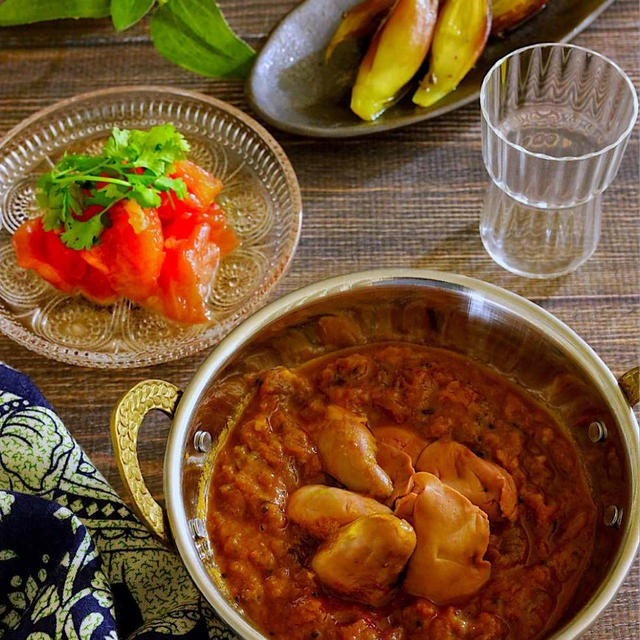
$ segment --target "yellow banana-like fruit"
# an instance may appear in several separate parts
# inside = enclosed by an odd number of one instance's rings
[[[429,70],[413,97],[413,102],[424,107],[429,107],[453,91],[475,63],[483,51],[490,32],[491,22],[491,0],[447,0],[439,14],[433,37]]]

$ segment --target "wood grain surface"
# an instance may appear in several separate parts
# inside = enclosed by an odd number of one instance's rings
[[[479,214],[487,182],[481,156],[479,107],[476,102],[438,119],[373,137],[330,142],[303,138],[272,131],[287,153],[298,175],[304,202],[303,232],[293,263],[272,298],[327,276],[381,266],[426,267],[469,275],[505,287],[536,302],[568,324],[593,347],[616,376],[640,363],[640,219],[639,126],[635,130],[618,175],[603,197],[604,218],[601,241],[593,258],[575,273],[554,280],[534,281],[512,275],[497,266],[483,250],[478,231]],[[248,111],[241,82],[221,82],[197,76],[166,61],[152,48],[146,22],[118,35],[107,20],[69,21],[0,29],[0,136],[37,110],[63,98],[93,89],[132,84],[162,84],[202,91]],[[0,359],[31,376],[58,411],[64,422],[108,480],[121,490],[109,438],[109,413],[120,395],[139,380],[157,376],[184,387],[206,354],[154,367],[108,372],[60,364],[35,354],[0,335]],[[618,0],[574,41],[616,60],[640,87],[639,10],[637,0]],[[585,638],[635,640],[640,637],[640,562],[639,558],[615,599]],[[254,46],[259,47],[278,20],[296,4],[291,0],[220,0],[220,4],[232,26]],[[150,489],[161,500],[163,447],[169,427],[168,419],[151,417],[143,425],[140,458]]]

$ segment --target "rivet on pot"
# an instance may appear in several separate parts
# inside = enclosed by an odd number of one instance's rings
[[[206,431],[197,431],[194,435],[193,443],[196,450],[203,453],[207,453],[211,450],[212,442],[212,438],[210,433]]]
[[[593,443],[597,443],[606,440],[608,434],[607,429],[603,422],[597,420],[590,423],[588,427],[588,437]]]
[[[606,508],[604,515],[604,524],[609,527],[619,528],[621,525],[623,517],[623,509],[615,505],[611,505]]]
[[[200,518],[194,518],[188,521],[188,526],[190,531],[192,535],[195,539],[199,539],[206,538],[206,528],[203,522]]]

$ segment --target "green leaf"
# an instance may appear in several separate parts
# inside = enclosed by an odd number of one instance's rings
[[[96,215],[85,221],[74,220],[72,224],[69,224],[65,231],[61,234],[60,238],[64,244],[71,248],[76,250],[89,249],[94,245],[102,232],[104,225],[101,215]]]
[[[69,187],[65,195],[68,195],[67,219],[74,215],[80,215],[84,208],[84,200],[81,188],[77,183],[72,183]]]
[[[111,0],[111,14],[113,25],[117,31],[123,31],[135,24],[146,15],[153,5],[156,0]]]
[[[177,198],[186,198],[186,186],[183,180],[169,178],[173,163],[186,157],[189,147],[188,143],[171,123],[152,127],[148,130],[122,130],[115,127],[101,154],[94,156],[75,154],[66,155],[50,172],[39,178],[36,199],[43,212],[42,220],[45,231],[64,230],[60,237],[65,245],[76,250],[89,249],[98,242],[101,233],[110,220],[109,211],[116,203],[128,198],[135,200],[144,208],[158,207],[161,203],[160,192],[174,189]],[[89,205],[94,205],[100,208],[90,219],[82,220]]]
[[[116,125],[112,130],[111,135],[104,145],[102,155],[114,158],[121,157],[124,150],[129,145],[129,137],[130,131],[125,129],[126,130],[119,129]]]
[[[103,206],[107,206],[114,201],[121,199],[127,195],[127,190],[124,186],[109,183],[104,187],[95,191],[93,198],[86,200],[87,204],[97,204]]]
[[[160,191],[168,191],[173,190],[179,199],[184,199],[187,194],[187,188],[182,178],[171,178],[166,176],[162,176],[154,181],[153,186]]]
[[[252,48],[233,33],[214,0],[170,0],[157,9],[151,18],[151,36],[156,49],[169,60],[185,68],[205,76],[220,78],[243,77],[248,73],[255,54]]]
[[[164,173],[166,166],[184,157],[189,150],[189,146],[184,137],[177,133],[172,124],[154,126],[149,131],[131,130],[130,135],[129,148],[131,152],[129,159],[134,167],[140,167],[147,168],[157,174]]]
[[[95,18],[108,16],[110,12],[110,0],[4,0],[0,5],[0,26],[10,26],[64,18]]]
[[[151,187],[146,187],[142,185],[135,185],[130,192],[130,197],[137,201],[140,206],[144,208],[149,208],[158,207],[161,203],[161,199],[156,190]]]
[[[43,227],[45,231],[49,231],[58,229],[60,227],[60,223],[62,206],[55,207],[52,205],[44,206],[40,204],[41,208],[44,210],[43,217]]]

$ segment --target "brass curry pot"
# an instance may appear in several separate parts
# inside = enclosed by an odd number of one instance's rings
[[[615,595],[631,566],[640,542],[640,444],[638,424],[631,408],[638,400],[640,382],[637,367],[617,380],[593,350],[567,326],[538,306],[511,292],[472,278],[428,270],[384,269],[340,276],[313,284],[276,300],[243,322],[215,348],[198,370],[183,393],[170,383],[154,380],[139,383],[124,396],[114,411],[111,424],[114,448],[125,485],[130,491],[139,515],[158,536],[174,543],[195,583],[218,613],[240,636],[252,640],[266,640],[231,602],[216,568],[206,529],[206,500],[216,449],[247,397],[246,374],[276,365],[297,366],[313,358],[349,346],[352,335],[328,342],[321,329],[321,318],[338,314],[347,316],[364,344],[394,340],[447,348],[484,363],[531,392],[558,416],[581,452],[598,512],[594,556],[581,581],[572,606],[550,638],[561,640],[578,637],[590,626]],[[164,468],[164,487],[169,529],[165,525],[164,511],[145,487],[136,454],[137,432],[145,414],[155,407],[173,417],[167,445]]]

